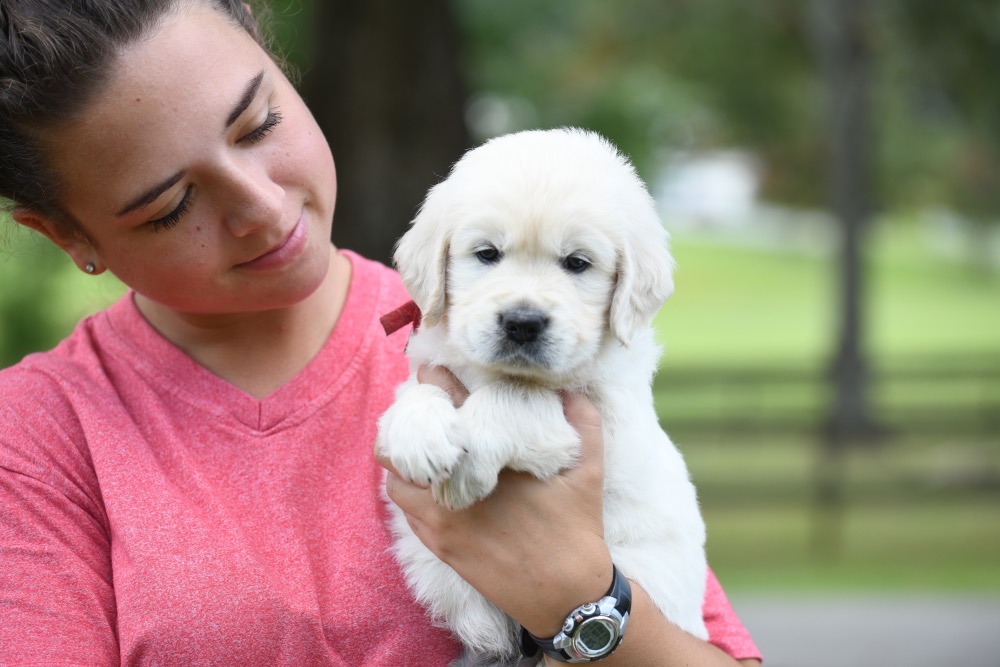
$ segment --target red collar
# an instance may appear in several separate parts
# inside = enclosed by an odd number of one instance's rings
[[[411,300],[401,306],[381,317],[380,321],[387,335],[389,335],[409,324],[413,325],[414,331],[419,327],[421,320],[421,311],[415,302]]]

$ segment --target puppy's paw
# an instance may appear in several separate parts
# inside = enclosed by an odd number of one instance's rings
[[[495,489],[498,479],[499,469],[495,466],[487,466],[476,463],[473,458],[467,456],[457,465],[447,479],[432,485],[432,491],[436,500],[450,509],[461,510],[486,497]]]
[[[524,440],[517,456],[509,464],[512,469],[527,472],[542,479],[547,479],[562,471],[576,466],[580,453],[580,439],[578,434],[560,413],[554,413],[551,419],[545,421],[547,427],[532,440]]]
[[[462,446],[455,437],[456,412],[450,398],[442,389],[433,385],[421,385],[415,384],[399,394],[396,401],[379,420],[376,448],[389,458],[393,466],[404,479],[418,484],[427,485],[439,484],[450,477],[465,453]]]

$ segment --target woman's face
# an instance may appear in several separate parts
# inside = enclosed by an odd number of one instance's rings
[[[291,306],[316,290],[328,271],[331,248],[329,240],[336,195],[335,168],[327,142],[302,100],[270,58],[244,30],[204,3],[183,3],[166,16],[155,33],[126,47],[116,62],[108,85],[81,118],[46,136],[51,162],[66,187],[62,205],[85,231],[86,244],[67,249],[71,254],[92,252],[91,259],[148,299],[185,313],[222,313],[254,311]]]

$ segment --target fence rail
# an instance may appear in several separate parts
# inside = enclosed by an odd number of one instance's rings
[[[671,431],[708,431],[726,433],[814,432],[820,429],[828,414],[832,393],[831,381],[821,369],[804,367],[684,368],[666,367],[659,372],[654,385],[658,411]],[[870,389],[873,414],[891,432],[976,435],[1000,441],[1000,359],[957,358],[922,360],[918,363],[894,363],[876,367],[872,373]]]

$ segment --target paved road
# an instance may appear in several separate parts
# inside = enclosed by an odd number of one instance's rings
[[[1000,597],[959,597],[902,594],[897,597],[837,597],[827,598],[784,596],[764,597],[734,594],[731,598],[736,610],[753,635],[765,657],[766,667],[1000,667]]]

